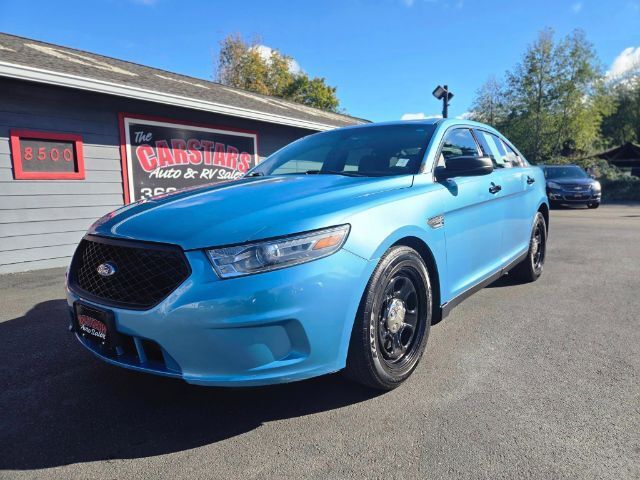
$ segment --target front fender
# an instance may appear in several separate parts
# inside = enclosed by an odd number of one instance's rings
[[[367,260],[373,265],[371,273],[389,247],[406,239],[414,238],[424,243],[431,253],[437,270],[441,292],[447,292],[446,263],[447,261],[444,228],[432,228],[427,222],[429,218],[442,214],[441,201],[438,192],[432,191],[429,184],[413,186],[404,198],[363,211],[349,219],[352,226],[350,236],[344,248],[357,255]]]

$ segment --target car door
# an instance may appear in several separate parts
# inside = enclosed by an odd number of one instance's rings
[[[491,132],[480,129],[474,129],[474,133],[485,155],[491,157],[494,164],[495,183],[501,186],[500,199],[504,217],[501,242],[501,263],[506,264],[517,258],[528,247],[532,219],[532,211],[528,204],[528,198],[527,194],[531,189],[531,183],[527,183],[532,177],[528,176],[524,160],[504,141],[498,136]]]
[[[452,177],[437,182],[446,190],[443,194],[444,228],[447,256],[447,268],[450,299],[453,299],[501,268],[500,255],[502,228],[504,214],[499,205],[500,192],[496,188],[496,175],[492,173],[488,175]],[[445,133],[436,158],[438,162],[435,172],[437,180],[438,170],[447,167],[459,157],[482,154],[470,128],[455,127]]]

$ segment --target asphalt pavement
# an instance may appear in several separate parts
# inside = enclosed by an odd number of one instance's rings
[[[617,205],[593,210],[552,210],[547,260],[542,278],[534,284],[514,285],[506,277],[462,303],[445,321],[433,327],[425,356],[411,379],[393,392],[381,394],[350,383],[339,374],[283,386],[233,390],[190,386],[180,381],[135,373],[104,364],[82,349],[66,329],[68,321],[63,298],[63,269],[0,276],[0,478],[168,478],[259,478],[346,478],[350,479],[487,478],[640,478],[640,206]]]

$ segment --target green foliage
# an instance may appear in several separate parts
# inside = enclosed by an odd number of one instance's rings
[[[472,116],[473,120],[492,125],[495,125],[500,122],[504,121],[507,114],[507,106],[505,101],[506,89],[504,83],[492,76],[476,91],[476,95],[471,108]]]
[[[602,133],[605,143],[610,146],[615,146],[630,142],[640,143],[640,73],[635,77],[629,78],[611,87],[608,95],[610,103],[610,114],[604,118],[602,125]]]
[[[337,111],[339,106],[339,102],[336,96],[336,88],[327,85],[324,78],[316,78],[311,79],[306,75],[296,75],[293,80],[284,91],[284,97],[297,102],[314,107],[333,112]]]
[[[337,112],[339,108],[339,101],[336,95],[336,88],[327,85],[324,78],[311,78],[304,72],[292,73],[290,66],[293,59],[274,50],[268,59],[263,58],[258,49],[256,40],[250,43],[245,42],[239,35],[230,35],[221,41],[217,67],[217,78],[220,83],[261,94],[274,96],[328,111]]]
[[[626,177],[614,180],[600,180],[602,187],[602,197],[604,201],[640,201],[640,179],[636,177]]]
[[[258,51],[254,49],[250,49],[240,36],[231,36],[231,35],[222,40],[218,61],[218,80],[223,84],[240,88],[263,94],[268,94],[269,90],[267,84],[268,69],[266,63],[262,59]]]
[[[545,31],[540,34],[538,39],[528,48],[521,63],[517,65],[513,72],[507,72],[507,99],[509,112],[508,125],[512,126],[511,139],[519,145],[530,159],[534,163],[552,154],[551,147],[551,135],[555,126],[553,105],[557,95],[556,90],[558,79],[559,62],[551,31]]]
[[[531,162],[537,163],[565,153],[573,155],[590,151],[600,138],[600,126],[607,111],[607,103],[602,95],[603,83],[603,74],[595,52],[582,31],[578,30],[557,42],[551,30],[544,30],[525,52],[521,60],[512,71],[507,72],[503,82],[491,78],[477,93],[473,108],[472,118],[487,122],[504,132],[519,148]]]
[[[596,176],[603,185],[603,200],[640,200],[640,178],[635,177],[599,158],[593,158],[593,153],[628,142],[640,142],[640,65],[622,78],[614,79],[605,77],[593,47],[579,29],[558,42],[550,29],[541,32],[535,42],[528,47],[521,60],[512,71],[507,72],[503,81],[490,78],[477,92],[472,108],[472,118],[493,125],[511,139],[532,163],[563,164],[576,163]]]

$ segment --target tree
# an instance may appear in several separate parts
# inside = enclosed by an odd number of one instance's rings
[[[268,66],[263,60],[256,49],[252,49],[244,42],[240,36],[229,35],[221,42],[221,46],[219,54],[217,71],[218,77],[218,81],[223,84],[240,88],[262,94],[269,94],[269,89],[267,85]]]
[[[597,142],[603,114],[604,104],[600,102],[601,87],[603,77],[601,68],[592,44],[588,42],[584,33],[579,29],[568,36],[557,46],[556,51],[559,59],[556,84],[555,88],[557,125],[554,133],[555,139],[552,144],[552,155],[559,155],[565,143],[570,142],[575,146],[574,151],[579,152],[585,152]]]
[[[539,34],[538,38],[526,51],[522,61],[516,67],[514,71],[507,73],[509,111],[509,122],[512,126],[512,140],[520,146],[534,163],[551,154],[550,143],[550,134],[553,129],[552,106],[554,101],[558,63],[558,59],[554,46],[552,30],[545,30]]]
[[[609,114],[604,117],[602,127],[602,133],[607,146],[615,146],[623,144],[627,142],[635,142],[640,143],[640,71],[637,71],[635,77],[628,77],[623,81],[612,86],[609,93],[611,102],[611,106]]]
[[[492,125],[498,125],[503,121],[506,113],[505,96],[505,88],[504,83],[492,76],[476,91],[476,96],[471,109],[471,119]]]
[[[339,106],[339,102],[336,96],[336,88],[328,86],[325,82],[324,78],[315,78],[311,79],[306,75],[297,75],[285,91],[284,97],[299,103],[329,111],[336,112]]]
[[[291,85],[295,80],[296,76],[291,73],[290,66],[292,61],[291,57],[282,55],[276,51],[272,51],[269,60],[262,63],[266,63],[267,69],[267,78],[266,82],[268,90],[268,94],[279,97],[288,98],[286,97]]]
[[[553,31],[548,29],[540,32],[539,36],[526,50],[521,60],[512,71],[507,71],[505,83],[491,78],[477,91],[473,106],[473,118],[492,124],[504,132],[532,162],[536,163],[566,153],[577,154],[592,149],[600,140],[600,126],[607,111],[607,102],[603,94],[603,76],[595,51],[582,32],[578,29],[557,43],[554,39]]]
[[[337,112],[339,108],[339,101],[336,95],[336,88],[327,85],[325,79],[317,77],[311,78],[304,72],[292,72],[292,58],[273,50],[267,58],[262,54],[256,40],[248,44],[238,35],[230,35],[221,41],[217,65],[217,79],[222,84],[258,93],[282,98],[313,107],[333,112]]]

